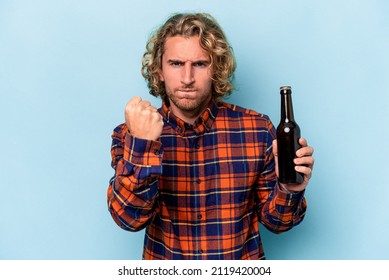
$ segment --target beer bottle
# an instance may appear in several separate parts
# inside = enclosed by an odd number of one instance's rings
[[[296,156],[296,151],[302,146],[298,143],[300,136],[300,129],[294,118],[291,91],[291,86],[284,86],[280,88],[281,100],[281,119],[277,129],[277,140],[279,179],[280,183],[291,184],[299,184],[303,182],[303,175],[295,170],[295,165],[293,161]]]

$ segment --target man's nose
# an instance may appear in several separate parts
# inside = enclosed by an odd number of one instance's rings
[[[186,84],[184,85],[189,85],[193,83],[194,81],[194,70],[191,63],[190,62],[186,62],[183,68],[182,79],[182,83]]]

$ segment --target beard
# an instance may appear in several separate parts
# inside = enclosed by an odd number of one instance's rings
[[[182,112],[193,116],[196,115],[200,115],[207,106],[212,97],[211,91],[200,91],[196,89],[192,88],[185,88],[183,89],[171,90],[167,90],[166,92],[170,105],[174,104],[174,106]],[[178,91],[186,91],[184,90],[190,91],[194,91],[187,94]]]

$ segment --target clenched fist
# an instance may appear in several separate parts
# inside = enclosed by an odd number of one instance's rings
[[[125,111],[125,121],[131,135],[136,136],[134,137],[150,140],[157,140],[160,136],[162,132],[163,126],[163,121],[162,117],[159,113],[156,108],[152,106],[150,102],[146,100],[142,100],[142,97],[136,96],[129,101],[126,106]]]

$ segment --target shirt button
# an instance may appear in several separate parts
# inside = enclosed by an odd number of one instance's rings
[[[198,184],[202,183],[201,182],[201,179],[197,179],[196,182]]]
[[[202,219],[202,215],[200,214],[199,213],[197,217],[199,220]]]
[[[200,146],[197,142],[194,147],[196,148],[194,149],[199,149],[200,147]]]

